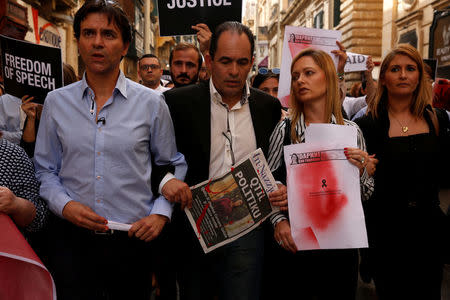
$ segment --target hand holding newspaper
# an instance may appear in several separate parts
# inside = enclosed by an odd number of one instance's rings
[[[193,199],[192,208],[185,208],[185,212],[194,230],[205,253],[209,252],[235,240],[256,228],[268,217],[276,211],[269,201],[268,194],[276,190],[277,186],[268,166],[261,149],[257,149],[237,165],[229,172],[218,178],[211,179],[191,187]]]

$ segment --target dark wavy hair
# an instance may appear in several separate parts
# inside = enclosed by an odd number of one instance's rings
[[[73,26],[75,38],[79,41],[80,35],[80,29],[81,23],[89,14],[94,13],[101,13],[106,15],[110,24],[112,20],[120,30],[124,44],[130,44],[132,37],[132,29],[131,24],[126,14],[117,2],[110,0],[87,0],[79,10],[75,14]]]

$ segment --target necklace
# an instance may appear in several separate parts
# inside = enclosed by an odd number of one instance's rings
[[[409,129],[408,126],[403,126],[403,124],[395,117],[393,113],[390,112],[390,114],[399,124],[403,133],[407,133]]]

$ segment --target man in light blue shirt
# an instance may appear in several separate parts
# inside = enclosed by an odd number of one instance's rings
[[[0,96],[0,131],[3,132],[3,138],[15,144],[19,144],[22,136],[21,123],[21,106],[22,102],[20,98],[13,96],[9,94],[5,94]]]
[[[156,165],[174,167],[174,178],[164,178],[159,187],[169,189],[173,185],[182,185],[187,168],[183,155],[177,152],[171,118],[163,97],[149,89],[127,79],[119,68],[120,61],[127,52],[131,37],[131,26],[125,14],[114,1],[86,1],[75,15],[74,30],[80,54],[86,66],[86,71],[82,80],[49,93],[45,102],[37,138],[35,153],[36,174],[41,183],[41,196],[47,200],[51,211],[58,216],[50,231],[51,240],[49,268],[54,277],[58,295],[61,299],[149,299],[151,287],[151,270],[150,259],[154,244],[148,242],[156,239],[171,216],[173,206],[163,197],[152,193],[151,185],[152,159]],[[108,220],[132,225],[128,232],[109,231]]]

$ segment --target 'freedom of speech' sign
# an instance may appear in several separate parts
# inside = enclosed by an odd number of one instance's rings
[[[61,49],[34,44],[28,42],[17,40],[0,35],[0,43],[2,62],[2,71],[6,93],[21,98],[25,95],[34,96],[34,102],[43,103],[48,92],[63,86]]]
[[[236,21],[241,22],[242,12],[242,0],[158,0],[158,6],[160,29],[160,36],[186,35],[195,34],[197,32],[190,27],[199,23],[203,23],[207,24],[211,31],[220,24],[226,21]]]

